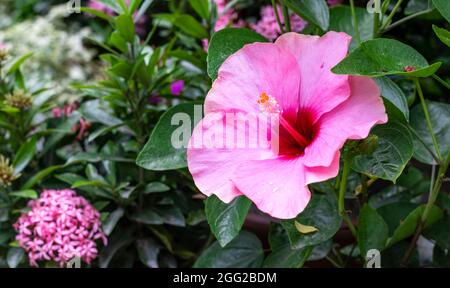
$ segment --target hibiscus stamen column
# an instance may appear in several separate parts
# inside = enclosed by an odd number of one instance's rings
[[[278,101],[273,97],[265,92],[263,92],[260,96],[259,100],[257,102],[260,106],[261,111],[264,113],[273,113],[278,114],[279,122],[285,129],[295,140],[300,146],[304,148],[308,145],[309,141],[294,128],[283,116],[283,111],[279,107]]]

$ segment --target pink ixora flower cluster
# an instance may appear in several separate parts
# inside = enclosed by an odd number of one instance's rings
[[[111,16],[115,16],[115,12],[110,8],[106,5],[100,2],[93,0],[89,0],[87,7],[103,12]],[[145,34],[146,30],[145,31],[145,26],[147,22],[147,19],[144,14],[136,23],[136,30],[137,34],[141,36]],[[125,2],[128,6],[130,4],[130,0],[125,0]],[[137,14],[136,12],[134,16],[138,15]]]
[[[97,257],[98,251],[96,243],[96,239],[101,239],[106,246],[107,239],[101,228],[100,213],[84,198],[75,194],[74,190],[65,190],[46,190],[42,192],[39,199],[31,200],[28,204],[30,211],[20,216],[14,227],[18,233],[16,239],[20,245],[28,254],[30,265],[34,266],[38,266],[37,261],[55,261],[62,267],[66,263],[76,257],[89,264]]]
[[[387,117],[378,86],[371,78],[335,74],[330,70],[346,57],[351,39],[346,33],[328,32],[323,37],[297,34],[293,32],[281,35],[274,43],[255,43],[246,45],[224,61],[218,72],[218,76],[206,97],[204,107],[205,115],[195,128],[189,143],[187,153],[188,167],[199,190],[207,196],[215,195],[227,204],[238,196],[244,195],[255,203],[260,210],[280,219],[292,219],[304,210],[312,197],[307,185],[336,177],[339,171],[340,150],[348,139],[365,139],[374,125],[386,123]],[[263,114],[275,119],[267,129],[263,125],[262,134],[256,134],[260,125],[251,118]],[[261,135],[267,138],[277,135],[276,145],[250,145],[261,141]],[[222,145],[227,142],[233,145]],[[245,121],[237,121],[240,117]]]
[[[281,36],[281,31],[278,22],[277,23],[275,12],[272,5],[268,5],[261,8],[261,19],[256,23],[249,26],[258,33],[266,37],[267,39],[272,40],[276,39],[280,34]],[[307,22],[297,15],[292,13],[290,16],[290,22],[292,31],[296,32],[300,32],[307,26]],[[281,6],[278,5],[277,8],[281,23],[284,24],[285,22],[284,20]]]

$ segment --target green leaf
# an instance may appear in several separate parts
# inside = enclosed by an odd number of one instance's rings
[[[113,18],[105,13],[99,10],[87,7],[80,7],[80,11],[83,12],[96,16],[107,21],[112,23],[113,22]]]
[[[355,156],[352,163],[352,168],[358,172],[363,173],[371,177],[377,177],[382,179],[389,180],[395,183],[397,178],[400,176],[403,170],[413,155],[413,146],[412,137],[408,129],[402,124],[394,122],[378,126],[373,129],[372,134],[378,136],[378,146],[371,155],[363,154]]]
[[[431,122],[440,149],[441,155],[446,155],[450,150],[450,105],[445,103],[427,101],[427,104]],[[411,111],[410,123],[412,128],[413,128],[425,143],[426,145],[434,151],[434,146],[426,122],[422,107],[419,103]],[[414,135],[413,139],[414,145],[414,158],[421,162],[426,164],[435,165],[436,163],[432,156],[419,140]]]
[[[392,237],[388,239],[387,245],[389,247],[396,243],[397,243],[411,236],[415,233],[417,226],[421,220],[421,217],[425,209],[425,204],[414,209],[396,229]],[[427,221],[424,226],[425,228],[431,225],[439,220],[443,217],[443,212],[439,207],[433,206],[429,214]]]
[[[424,236],[428,239],[435,241],[437,245],[441,247],[442,249],[449,250],[450,248],[450,218],[448,215],[442,219],[434,224],[425,231],[424,232]]]
[[[164,222],[160,215],[153,211],[147,209],[143,211],[137,212],[130,216],[131,219],[139,223],[153,225],[159,225],[164,223]]]
[[[353,26],[352,21],[351,10],[349,6],[339,6],[334,7],[330,9],[330,24],[329,30],[339,32],[345,32],[353,37],[352,41],[350,45],[350,52],[359,46],[356,40]],[[367,9],[357,7],[355,10],[357,16],[359,31],[361,41],[364,41],[373,39],[373,19],[375,14],[371,14],[367,12]]]
[[[7,74],[9,75],[14,73],[19,70],[22,64],[29,58],[33,55],[33,52],[30,52],[20,57],[13,62],[12,63],[7,70]]]
[[[26,167],[28,164],[33,158],[36,153],[36,149],[37,137],[32,137],[32,138],[25,142],[19,149],[13,161],[14,173],[16,175],[23,171]]]
[[[131,0],[131,2],[129,6],[129,14],[133,15],[133,14],[137,9],[142,2],[144,0]]]
[[[175,17],[174,21],[173,19],[173,24],[187,34],[197,38],[200,39],[204,39],[209,37],[208,33],[204,27],[193,17],[191,15],[183,14]]]
[[[205,202],[205,211],[207,220],[212,232],[222,247],[226,246],[230,242],[238,235],[244,222],[251,204],[250,200],[243,196],[238,197],[228,204],[224,203],[216,196],[212,194]]]
[[[450,31],[446,30],[447,29],[440,28],[434,25],[432,26],[435,33],[441,41],[449,47],[450,47]]]
[[[337,65],[331,71],[337,74],[345,74],[375,77],[389,75],[402,75],[414,77],[427,77],[435,73],[443,63],[439,62],[429,65],[426,59],[419,53],[411,47],[396,40],[392,39],[379,38],[361,43],[359,47],[352,52]],[[416,70],[410,72],[406,72],[407,67],[411,67]]]
[[[136,242],[136,247],[138,252],[139,258],[143,264],[150,268],[159,268],[158,261],[157,262],[158,255],[161,249],[161,245],[160,245],[154,240],[150,238],[146,238],[144,239],[138,239]]]
[[[22,248],[12,247],[8,249],[7,256],[7,263],[10,268],[16,268],[24,258],[25,256],[25,252]]]
[[[217,241],[202,253],[194,265],[194,268],[257,268],[261,267],[264,257],[264,252],[260,240],[254,235],[248,232],[242,231],[236,238],[225,247],[221,247]]]
[[[120,207],[116,209],[116,210],[109,214],[108,218],[106,220],[102,225],[104,233],[107,235],[110,235],[116,226],[119,221],[123,216],[125,211],[124,210],[124,209]]]
[[[283,221],[282,224],[288,234],[292,249],[300,249],[305,247],[322,243],[334,236],[341,226],[342,219],[338,212],[336,197],[330,194],[323,195],[314,193],[310,202],[304,211],[298,215],[295,219]],[[317,227],[318,231],[310,234],[301,234],[295,226],[295,221],[296,221],[305,225]]]
[[[267,42],[267,39],[255,32],[247,29],[230,28],[226,28],[214,33],[209,44],[207,60],[208,68],[207,67],[208,74],[213,81],[217,78],[219,68],[226,59],[231,55],[240,49],[246,44],[257,42]]]
[[[382,96],[383,97],[391,102],[397,108],[402,112],[407,123],[409,120],[409,110],[406,96],[401,88],[393,81],[387,77],[380,77],[374,79],[380,89]]]
[[[100,253],[98,262],[100,268],[104,268],[108,267],[111,261],[118,251],[128,245],[134,241],[134,227],[118,227],[120,228],[108,238],[108,245],[102,249]]]
[[[358,224],[358,233],[357,235],[358,243],[361,255],[366,255],[368,251],[372,249],[376,249],[380,251],[384,249],[386,242],[388,238],[388,227],[386,223],[376,210],[372,208],[366,203],[360,212]]]
[[[51,166],[44,169],[40,171],[30,178],[21,188],[23,190],[27,190],[31,188],[38,183],[43,179],[55,171],[64,167],[64,165],[54,165],[56,166]]]
[[[136,161],[137,165],[149,170],[154,170],[159,171],[183,168],[187,166],[186,153],[186,149],[193,127],[202,118],[201,106],[193,103],[184,103],[173,107],[166,111],[161,117],[153,130],[147,143],[139,154]],[[183,143],[177,143],[175,148],[172,141],[172,137],[176,137],[175,142],[181,141]],[[200,117],[193,117],[197,115]],[[197,112],[195,113],[196,108]]]
[[[152,182],[147,185],[146,186],[144,190],[144,194],[156,193],[160,193],[170,191],[170,187],[163,183],[159,182]]]
[[[432,0],[433,3],[436,8],[447,21],[450,22],[450,1],[446,0]]]
[[[180,209],[175,207],[167,207],[165,208],[159,208],[155,210],[156,212],[161,218],[164,224],[173,225],[171,226],[185,227],[186,223],[184,216]]]
[[[37,199],[38,197],[38,195],[36,191],[31,189],[27,189],[29,190],[26,190],[11,192],[10,195],[22,198],[29,199]]]
[[[116,27],[117,29],[125,40],[131,43],[134,41],[135,33],[135,28],[132,16],[131,15],[123,14],[124,15],[120,15],[115,19]]]
[[[309,246],[299,249],[292,249],[285,229],[281,225],[277,223],[271,223],[269,230],[269,241],[271,249],[271,253],[267,257],[264,262],[263,267],[270,268],[298,268],[302,267],[312,253],[313,246]]]
[[[210,1],[208,0],[189,0],[189,2],[192,7],[199,16],[204,19],[209,19],[210,9]]]
[[[388,204],[381,207],[377,209],[378,214],[383,217],[384,220],[388,226],[389,230],[389,236],[393,235],[395,230],[404,220],[418,205],[413,203],[407,202],[398,201],[398,202]]]
[[[328,6],[325,0],[283,0],[284,3],[292,10],[301,17],[311,23],[319,27],[324,31],[327,31],[329,26],[329,18],[330,18]]]

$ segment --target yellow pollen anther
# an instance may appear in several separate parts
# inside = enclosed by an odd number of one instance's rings
[[[263,92],[260,96],[257,102],[259,105],[261,112],[266,113],[281,113],[280,108],[277,100],[273,97],[265,92]]]

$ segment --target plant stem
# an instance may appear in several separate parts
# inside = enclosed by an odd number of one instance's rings
[[[427,223],[429,214],[437,198],[450,163],[450,152],[449,152],[443,164],[439,166],[439,169],[437,177],[433,185],[433,178],[430,186],[430,194],[425,208],[418,225],[414,236],[407,251],[404,256],[402,260],[402,265],[405,266],[407,265],[416,245],[418,239]],[[435,165],[432,169],[434,170]]]
[[[434,9],[429,9],[427,10],[421,11],[414,14],[412,14],[395,22],[383,29],[379,29],[381,30],[381,33],[383,33],[387,32],[396,27],[410,20],[420,16],[423,15],[430,13]]]
[[[373,37],[374,39],[378,37],[378,32],[380,16],[378,13],[374,13],[373,30]]]
[[[403,0],[398,0],[396,4],[386,20],[382,25],[380,30],[383,31],[386,26],[391,22],[401,4],[402,4]]]
[[[350,170],[350,157],[347,155],[344,160],[344,164],[341,178],[340,183],[339,193],[338,200],[338,210],[340,215],[341,215],[348,226],[352,234],[356,237],[357,233],[356,234],[356,229],[353,224],[345,209],[345,194],[347,187],[348,177]]]
[[[282,6],[283,16],[286,29],[287,32],[291,32],[291,27],[289,13],[288,7],[285,5],[284,0],[281,0]]]
[[[271,0],[273,9],[274,9],[275,17],[276,15],[276,20],[279,26],[281,33],[285,33],[284,28],[281,22],[278,9],[277,7],[278,7],[275,0]]]
[[[435,150],[436,150],[436,154],[440,161],[442,161],[442,158],[437,140],[433,129],[430,117],[427,106],[419,80],[416,77],[414,80],[420,99],[426,120],[427,126],[432,139]]]
[[[450,90],[450,84],[449,84],[444,80],[435,74],[434,74],[431,76],[445,87]]]
[[[358,44],[362,43],[361,42],[361,40],[359,30],[356,13],[354,2],[354,0],[350,0],[350,4],[352,17],[352,24],[354,29],[355,37],[357,41]]]

